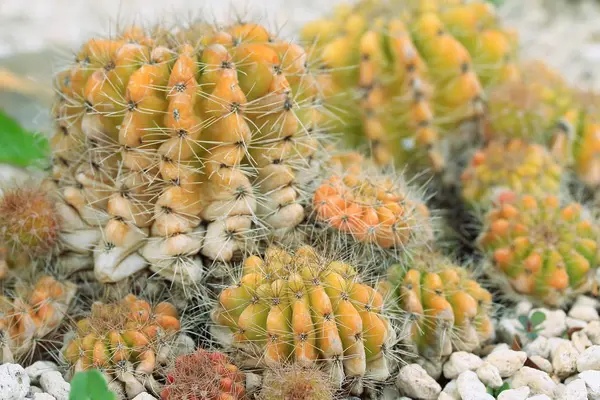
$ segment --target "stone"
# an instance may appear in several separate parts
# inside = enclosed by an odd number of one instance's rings
[[[396,400],[400,398],[399,392],[395,386],[385,386],[381,394],[381,398],[377,400]]]
[[[539,336],[524,347],[524,351],[526,352],[529,357],[534,356],[539,356],[543,358],[548,358],[550,353],[550,349],[548,343],[548,339],[543,336]]]
[[[567,329],[566,322],[566,313],[562,310],[550,310],[543,308],[540,308],[531,310],[529,315],[531,316],[534,312],[539,311],[545,313],[546,319],[539,326],[540,330],[539,334],[548,338],[561,336]]]
[[[534,363],[543,371],[549,374],[553,374],[553,368],[551,362],[549,361],[545,358],[538,356],[532,356],[531,355],[530,360]]]
[[[429,376],[436,380],[437,380],[441,377],[442,373],[443,359],[436,362],[423,357],[420,358],[415,361],[424,368]]]
[[[519,322],[516,318],[501,318],[496,325],[496,332],[500,341],[507,343],[512,343],[515,335],[520,335],[524,340],[524,336],[521,335],[517,328],[521,326]]]
[[[593,306],[585,305],[579,305],[575,304],[571,309],[568,314],[569,317],[577,319],[588,322],[595,321],[600,319],[598,312]]]
[[[7,363],[0,365],[0,399],[5,400],[20,400],[25,398],[30,388],[30,380],[24,368],[17,364]]]
[[[514,311],[515,315],[519,316],[520,315],[527,315],[533,307],[532,303],[526,300],[521,300],[523,301],[518,302],[516,306]]]
[[[410,364],[401,368],[395,382],[400,393],[414,399],[423,400],[436,400],[441,390],[441,386],[431,377],[427,373],[419,364]]]
[[[38,381],[42,373],[49,371],[56,371],[59,369],[55,363],[47,361],[38,361],[24,369],[29,377],[32,384],[36,384]]]
[[[588,397],[586,385],[584,380],[580,378],[576,378],[576,379],[564,385],[558,390],[556,391],[554,396],[556,400],[587,400]]]
[[[576,299],[573,305],[573,307],[582,305],[583,306],[589,306],[595,308],[596,308],[600,307],[600,301],[598,301],[598,299],[588,296],[584,295],[579,295]]]
[[[583,331],[594,345],[600,345],[600,321],[591,321],[583,330]]]
[[[453,379],[447,383],[443,390],[443,393],[445,393],[451,397],[455,399],[460,400],[460,395],[458,391],[456,379]]]
[[[438,400],[462,400],[459,398],[450,396],[450,395],[444,392],[441,392],[437,399]]]
[[[527,359],[527,353],[522,351],[504,350],[496,351],[487,356],[485,361],[491,364],[497,368],[502,378],[510,377],[522,367]]]
[[[503,381],[498,368],[486,361],[476,370],[476,373],[481,382],[487,386],[493,388],[497,388],[503,385]]]
[[[577,370],[577,365],[578,353],[571,342],[567,341],[559,344],[558,346],[551,351],[551,357],[554,375],[561,379],[563,379],[574,374]]]
[[[39,379],[40,385],[43,390],[47,393],[53,396],[58,400],[69,400],[70,384],[64,380],[61,374],[57,371],[47,371],[42,373]]]
[[[579,373],[579,377],[585,382],[589,400],[600,400],[600,371],[595,371],[589,370],[591,371],[586,371]]]
[[[261,389],[262,382],[262,378],[260,375],[248,372],[246,374],[245,372],[246,382],[246,391],[249,393],[253,393]]]
[[[485,385],[480,381],[475,372],[468,370],[461,373],[457,379],[457,388],[460,395],[461,400],[478,400],[489,399],[493,400],[495,398],[488,394]]]
[[[506,390],[501,392],[498,397],[498,400],[526,400],[530,393],[530,389],[527,385],[519,388]]]
[[[53,396],[47,393],[35,393],[32,398],[32,400],[55,400],[57,399]],[[135,398],[134,400],[136,400]]]
[[[592,346],[592,343],[587,336],[585,332],[581,331],[576,331],[578,332],[574,332],[571,336],[571,341],[573,345],[577,350],[580,353],[584,352],[588,347]]]
[[[155,397],[146,392],[142,392],[133,398],[133,400],[157,400]]]
[[[559,338],[555,337],[553,338],[549,338],[548,341],[548,346],[550,350],[549,354],[551,359],[552,352],[560,345],[563,344],[572,344],[570,340],[563,338]]]
[[[539,394],[541,395],[536,395],[528,398],[528,400],[552,400],[552,398],[544,394]]]
[[[469,353],[461,351],[452,353],[448,360],[443,366],[443,375],[448,379],[454,379],[458,377],[462,372],[469,370],[473,371],[480,367],[484,363],[479,356]]]
[[[508,344],[504,343],[500,343],[496,345],[495,345],[488,355],[494,352],[505,350],[510,350],[510,348]]]
[[[578,372],[583,372],[589,370],[600,370],[600,345],[593,345],[581,353],[577,358],[576,364]]]
[[[512,388],[519,388],[527,385],[531,390],[531,395],[544,394],[552,396],[557,385],[547,373],[536,369],[524,366],[511,377],[510,382]]]
[[[567,327],[568,329],[577,328],[585,328],[588,324],[588,322],[573,318],[567,316],[566,321]]]

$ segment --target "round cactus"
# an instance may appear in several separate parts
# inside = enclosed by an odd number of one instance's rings
[[[411,261],[404,265],[396,264],[389,268],[386,280],[380,282],[378,290],[386,297],[390,304],[390,310],[400,315],[404,321],[405,337],[405,345],[416,355],[422,356],[432,361],[437,362],[454,351],[475,351],[492,338],[494,329],[491,317],[492,309],[492,295],[479,285],[468,270],[455,264],[445,257],[434,252],[423,251],[414,255]]]
[[[554,306],[560,306],[572,299],[577,294],[592,289],[599,258],[598,247],[600,237],[597,225],[583,206],[577,203],[562,204],[556,195],[521,195],[508,191],[499,194],[495,206],[486,216],[484,228],[478,240],[479,247],[489,258],[489,275],[495,278],[506,292],[525,297],[534,302]]]
[[[21,280],[15,284],[11,294],[7,296],[0,296],[0,335],[1,339],[0,353],[2,362],[13,362],[21,360],[31,354],[37,341],[41,340],[59,327],[65,317],[77,290],[75,285],[69,282],[60,282],[49,276],[43,276],[36,281],[33,286]]]
[[[306,53],[300,46],[274,37],[261,25],[240,23],[222,28],[199,23],[172,33],[159,28],[147,31],[133,27],[110,39],[91,38],[78,52],[75,65],[58,75],[57,86],[60,96],[55,108],[58,131],[53,140],[54,172],[63,196],[82,216],[87,225],[103,227],[101,240],[94,252],[96,277],[103,282],[118,282],[150,264],[155,272],[169,279],[198,281],[203,273],[202,257],[226,263],[254,250],[260,228],[269,228],[267,234],[292,229],[305,217],[295,184],[316,149],[321,113],[316,101],[319,86],[306,67]]]
[[[330,158],[322,167],[322,174],[315,180],[316,186],[312,195],[308,228],[312,243],[324,243],[336,250],[344,246],[352,249],[354,255],[377,264],[382,258],[373,256],[391,256],[398,259],[404,256],[415,246],[425,246],[433,239],[433,226],[430,211],[418,195],[418,191],[410,187],[400,174],[386,172],[372,162],[355,152],[348,152]]]
[[[45,259],[52,255],[57,246],[61,229],[61,221],[57,213],[54,200],[44,187],[36,183],[28,183],[28,185],[9,188],[0,195],[0,242],[8,251],[8,258],[15,260],[15,264],[19,264],[23,259],[34,261],[38,259]]]
[[[245,376],[235,365],[231,364],[226,355],[219,352],[209,352],[200,348],[195,353],[176,357],[174,368],[167,373],[167,383],[161,393],[161,399],[166,400],[239,400],[246,399],[245,392]]]
[[[338,124],[332,120],[331,131],[342,130],[351,145],[367,141],[373,156],[379,164],[388,164],[395,161],[402,165],[408,164],[414,167],[428,166],[440,171],[444,166],[448,144],[443,135],[463,122],[482,117],[484,110],[484,93],[479,73],[485,82],[490,84],[512,79],[517,72],[512,61],[516,47],[514,34],[504,30],[493,16],[493,9],[481,2],[462,5],[434,1],[420,2],[393,2],[378,0],[362,0],[353,7],[343,5],[329,18],[311,22],[304,27],[302,36],[305,41],[315,43],[314,63],[320,67],[325,89],[325,105],[346,111]]]
[[[472,157],[470,163],[461,175],[462,191],[462,197],[470,206],[485,208],[489,206],[490,202],[497,191],[509,189],[521,193],[558,193],[560,189],[562,176],[562,168],[546,150],[543,146],[529,143],[520,139],[511,139],[506,141],[500,140],[494,140],[490,142],[481,150],[476,151]]]
[[[258,399],[261,400],[278,400],[282,399],[291,400],[334,400],[336,388],[332,384],[327,374],[316,367],[304,367],[294,363],[282,367],[269,369],[264,375],[262,386]]]
[[[374,289],[357,281],[357,273],[353,267],[339,261],[326,261],[311,247],[302,247],[293,254],[272,246],[267,250],[264,260],[256,256],[245,259],[243,270],[243,275],[239,283],[223,291],[219,297],[219,303],[213,312],[212,318],[217,324],[229,327],[233,335],[233,345],[241,349],[250,363],[277,367],[291,360],[303,366],[311,366],[318,362],[322,363],[333,381],[339,385],[348,377],[359,387],[362,377],[378,381],[385,380],[390,374],[388,363],[390,344],[394,339],[394,331],[386,318],[382,314],[383,299]]]

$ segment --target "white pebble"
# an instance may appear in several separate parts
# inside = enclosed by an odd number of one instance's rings
[[[528,398],[528,400],[552,400],[552,398],[544,394],[539,394],[541,395],[536,395]]]
[[[490,350],[490,354],[494,352],[506,350],[510,350],[510,347],[505,343],[500,343],[496,345],[495,345],[491,351]]]
[[[572,344],[569,339],[561,338],[549,338],[548,341],[548,346],[550,350],[550,358],[552,354],[552,353],[559,345],[567,343]]]
[[[587,305],[576,305],[571,308],[568,314],[569,317],[577,319],[588,322],[594,321],[600,319],[598,312],[594,307]]]
[[[553,368],[551,362],[546,359],[539,356],[532,356],[531,355],[530,360],[534,363],[543,371],[549,374],[553,374]]]
[[[521,326],[520,322],[515,318],[503,318],[498,321],[496,331],[499,340],[503,342],[512,343],[515,335],[521,335],[517,328]],[[521,338],[524,339],[524,337]]]
[[[503,381],[498,368],[488,362],[484,362],[476,371],[478,378],[487,386],[493,388],[497,388],[503,385]]]
[[[526,315],[530,312],[533,307],[532,303],[526,300],[521,300],[515,307],[515,313],[517,316],[522,315]]]
[[[524,366],[511,377],[511,387],[516,388],[527,386],[531,389],[531,394],[545,394],[551,397],[557,385],[547,373],[536,369]]]
[[[427,373],[419,364],[410,364],[401,368],[396,379],[395,383],[401,394],[408,396],[415,399],[424,400],[436,400],[441,390],[441,386],[431,377]]]
[[[567,328],[566,323],[566,313],[562,310],[549,310],[544,308],[535,309],[530,311],[530,316],[537,311],[543,312],[547,318],[539,325],[540,330],[539,335],[545,336],[549,338],[561,336],[565,332]]]
[[[30,388],[30,379],[21,365],[7,363],[0,366],[0,399],[5,400],[21,400],[26,396]]]
[[[582,372],[589,370],[600,370],[600,345],[595,345],[588,348],[580,354],[577,358],[577,371]]]
[[[58,400],[69,400],[70,384],[64,380],[60,373],[56,371],[48,371],[41,374],[39,379],[41,388],[46,392],[52,395]]]
[[[577,375],[585,382],[589,400],[600,400],[600,371],[585,371]]]
[[[443,360],[439,360],[438,362],[431,361],[421,356],[416,362],[423,367],[429,376],[436,380],[440,378],[442,374],[442,370]]]
[[[261,387],[262,383],[262,379],[261,375],[256,374],[248,372],[245,374],[246,378],[246,390],[248,393],[252,393],[259,390]]]
[[[578,332],[574,332],[571,336],[571,341],[579,353],[582,353],[586,349],[592,345],[591,341],[589,339],[585,333],[586,332],[580,331],[576,331]]]
[[[156,398],[148,393],[146,392],[142,392],[133,398],[133,400],[156,400]]]
[[[530,356],[539,356],[545,358],[549,358],[550,350],[547,337],[542,336],[538,336],[536,339],[529,343],[524,347],[524,351]]]
[[[35,393],[32,398],[32,400],[55,400],[57,399],[53,396],[47,393]]]
[[[460,400],[460,395],[458,391],[456,379],[453,379],[447,383],[443,390],[443,393],[445,393],[451,397],[455,399]]]
[[[28,375],[30,379],[32,384],[36,384],[38,380],[42,373],[49,371],[55,371],[58,369],[56,364],[52,362],[46,361],[38,361],[24,369]]]
[[[458,377],[462,372],[469,370],[473,371],[480,367],[483,363],[480,357],[470,353],[461,351],[459,352],[455,352],[450,356],[448,361],[443,365],[443,375],[448,379],[454,379]]]
[[[588,337],[592,343],[596,345],[600,345],[600,321],[593,321],[588,324],[583,330],[583,331]]]
[[[457,385],[458,391],[460,395],[461,400],[485,400],[489,399],[493,400],[495,398],[487,393],[485,385],[480,381],[475,372],[468,370],[461,373],[457,379]]]
[[[566,321],[567,327],[568,329],[577,328],[585,328],[588,324],[588,322],[573,318],[567,316]]]
[[[558,390],[556,391],[554,396],[556,400],[587,400],[587,390],[586,385],[583,379],[578,378],[563,386]]]
[[[503,350],[501,351],[493,352],[486,357],[486,361],[494,366],[498,369],[500,376],[504,378],[512,376],[516,372],[523,366],[527,358],[527,354],[523,351]]]
[[[461,399],[457,397],[453,397],[448,394],[444,392],[441,392],[438,397],[437,400],[461,400]]]
[[[552,350],[551,355],[553,369],[554,373],[558,378],[562,379],[574,374],[577,370],[577,363],[578,353],[571,342],[567,341],[559,344],[557,347]]]
[[[596,308],[600,307],[600,302],[595,298],[584,295],[579,295],[573,305],[574,306],[572,307],[581,305],[585,306],[589,306],[595,308]]]
[[[530,389],[527,385],[519,388],[506,390],[501,392],[498,397],[498,400],[526,400],[530,393]]]

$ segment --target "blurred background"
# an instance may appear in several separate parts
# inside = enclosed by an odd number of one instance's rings
[[[0,0],[0,109],[19,120],[28,129],[46,131],[51,94],[51,77],[58,67],[72,60],[73,50],[89,37],[98,34],[105,35],[118,23],[138,22],[150,23],[162,20],[166,17],[185,21],[197,16],[202,16],[222,20],[235,15],[250,15],[272,26],[279,28],[284,36],[291,38],[300,25],[326,12],[342,0],[170,0]],[[575,84],[600,89],[600,2],[593,0],[506,0],[493,2],[500,3],[500,13],[510,26],[518,29],[522,43],[530,57],[544,59],[551,65],[559,69]]]

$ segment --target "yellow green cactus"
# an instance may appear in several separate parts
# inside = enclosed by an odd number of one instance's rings
[[[339,385],[347,379],[358,381],[367,378],[378,381],[386,380],[390,373],[388,363],[390,344],[394,339],[394,331],[383,313],[383,297],[372,288],[359,282],[356,270],[352,266],[339,261],[328,261],[312,248],[307,246],[290,253],[278,247],[269,247],[263,260],[255,255],[244,261],[242,277],[239,283],[222,291],[212,317],[215,322],[230,329],[233,336],[233,346],[241,349],[251,358],[251,362],[269,366],[280,366],[288,362],[294,362],[306,366],[322,364],[334,382]]]
[[[546,193],[559,193],[562,177],[562,168],[552,155],[541,145],[529,143],[521,139],[511,139],[509,140],[492,140],[482,149],[475,152],[466,168],[461,175],[462,193],[463,200],[473,207],[486,208],[497,191],[509,189],[521,193],[541,194]]]
[[[335,395],[337,389],[332,383],[327,374],[316,366],[306,367],[295,363],[277,368],[272,368],[266,371],[258,398],[261,400],[278,400],[282,399],[291,400],[333,400],[338,398]]]
[[[444,136],[463,122],[483,116],[485,99],[484,86],[515,79],[518,72],[513,62],[517,39],[513,33],[504,29],[494,15],[494,9],[486,3],[461,4],[447,1],[407,2],[388,2],[380,0],[362,0],[354,6],[340,5],[331,17],[307,23],[302,32],[302,39],[308,43],[315,43],[315,50],[310,59],[322,70],[319,80],[323,82],[325,103],[333,109],[345,111],[339,117],[339,124],[334,120],[329,129],[343,132],[351,145],[367,142],[376,161],[381,164],[397,163],[432,167],[435,171],[443,168],[446,154]]]
[[[118,302],[106,304],[94,302],[89,316],[78,321],[73,337],[67,338],[63,352],[64,358],[75,372],[92,368],[97,368],[111,375],[132,371],[141,376],[151,375],[159,365],[158,359],[161,348],[167,347],[181,328],[177,311],[171,303],[163,302],[153,306],[131,294]],[[127,363],[131,363],[133,370],[128,371]]]
[[[595,282],[595,273],[599,258],[598,247],[600,238],[597,223],[580,203],[562,204],[556,195],[528,195],[506,191],[498,195],[494,208],[490,210],[485,219],[485,225],[477,241],[479,247],[487,256],[490,266],[489,274],[509,293],[525,297],[534,302],[554,306],[560,306],[573,299],[575,295],[593,289]]]
[[[258,228],[267,227],[270,233],[284,233],[303,220],[304,214],[294,182],[306,167],[307,161],[317,149],[321,112],[315,100],[319,87],[306,65],[306,53],[302,47],[275,37],[262,26],[255,24],[236,24],[222,28],[199,23],[180,31],[148,30],[132,27],[109,39],[90,39],[77,54],[76,63],[58,75],[56,87],[60,95],[55,107],[57,132],[53,139],[54,177],[66,202],[77,210],[85,223],[81,230],[102,226],[102,238],[94,251],[96,275],[101,282],[118,282],[150,264],[154,271],[170,279],[198,280],[204,270],[199,253],[211,260],[231,261],[253,250]]]
[[[390,267],[385,280],[380,283],[378,289],[391,304],[391,311],[400,315],[404,320],[406,344],[415,354],[436,362],[454,351],[474,351],[480,348],[493,337],[494,331],[492,320],[492,296],[487,290],[480,286],[468,270],[455,264],[443,256],[434,252],[421,251],[405,264],[397,264]]]
[[[68,310],[75,296],[77,288],[72,282],[60,282],[49,276],[42,276],[32,286],[23,281],[15,283],[13,293],[9,296],[0,296],[0,334],[2,341],[0,348],[0,358],[2,362],[17,362],[28,356],[33,351],[37,341],[43,341],[46,336],[57,329],[64,320]]]

